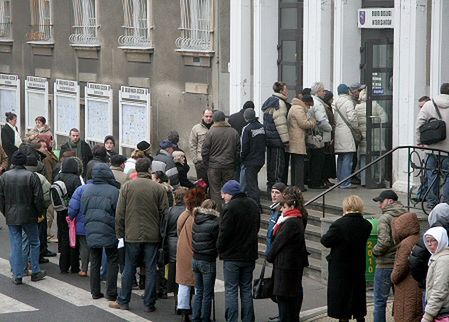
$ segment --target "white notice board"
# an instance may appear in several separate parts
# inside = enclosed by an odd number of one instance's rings
[[[122,86],[119,95],[120,100],[119,105],[119,136],[120,152],[122,147],[135,148],[136,144],[143,140],[151,142],[150,135],[151,115],[150,94],[148,88],[141,88]]]
[[[103,143],[105,136],[113,134],[113,92],[111,86],[102,84],[88,83],[85,89],[85,138],[88,140]]]
[[[49,121],[48,91],[48,82],[46,78],[28,76],[25,82],[25,109],[26,123],[25,125],[27,129],[35,128],[35,121],[36,117],[41,116],[45,117]]]
[[[4,125],[6,121],[5,112],[12,112],[16,114],[20,125],[20,80],[17,75],[0,74],[0,124]]]
[[[57,79],[54,85],[54,123],[54,132],[59,135],[68,136],[71,128],[80,128],[80,91],[78,83],[75,81]]]

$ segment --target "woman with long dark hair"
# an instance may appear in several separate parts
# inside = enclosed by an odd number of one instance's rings
[[[6,124],[2,127],[1,134],[2,146],[7,155],[9,160],[9,165],[13,153],[17,150],[22,142],[17,126],[16,127],[17,121],[17,114],[10,112],[5,113],[6,119]]]

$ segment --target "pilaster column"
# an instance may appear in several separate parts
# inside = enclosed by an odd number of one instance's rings
[[[430,96],[433,97],[439,94],[440,83],[449,82],[449,65],[446,60],[449,56],[449,1],[433,0],[432,3],[431,31],[431,35],[430,74]]]

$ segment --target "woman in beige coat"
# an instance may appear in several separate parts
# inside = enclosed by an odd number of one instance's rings
[[[297,186],[301,191],[305,191],[304,182],[304,163],[305,155],[307,154],[305,140],[306,134],[306,130],[314,128],[316,124],[316,122],[314,118],[309,117],[307,113],[310,107],[314,105],[312,96],[308,95],[304,95],[301,100],[297,98],[292,99],[292,104],[287,117],[289,140],[289,152],[291,155],[291,177],[292,185]]]
[[[195,207],[199,207],[206,198],[205,191],[201,188],[195,188],[188,191],[184,197],[184,202],[186,206],[186,210],[179,216],[177,223],[178,242],[177,246],[176,263],[176,282],[179,286],[178,293],[178,301],[177,308],[186,319],[190,311],[191,289],[195,284],[192,266],[193,251],[192,246],[192,230],[194,221],[193,210]]]

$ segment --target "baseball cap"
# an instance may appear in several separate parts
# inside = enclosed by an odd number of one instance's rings
[[[350,85],[349,88],[351,91],[358,90],[362,90],[366,88],[366,85],[364,84],[358,83],[354,83]]]

